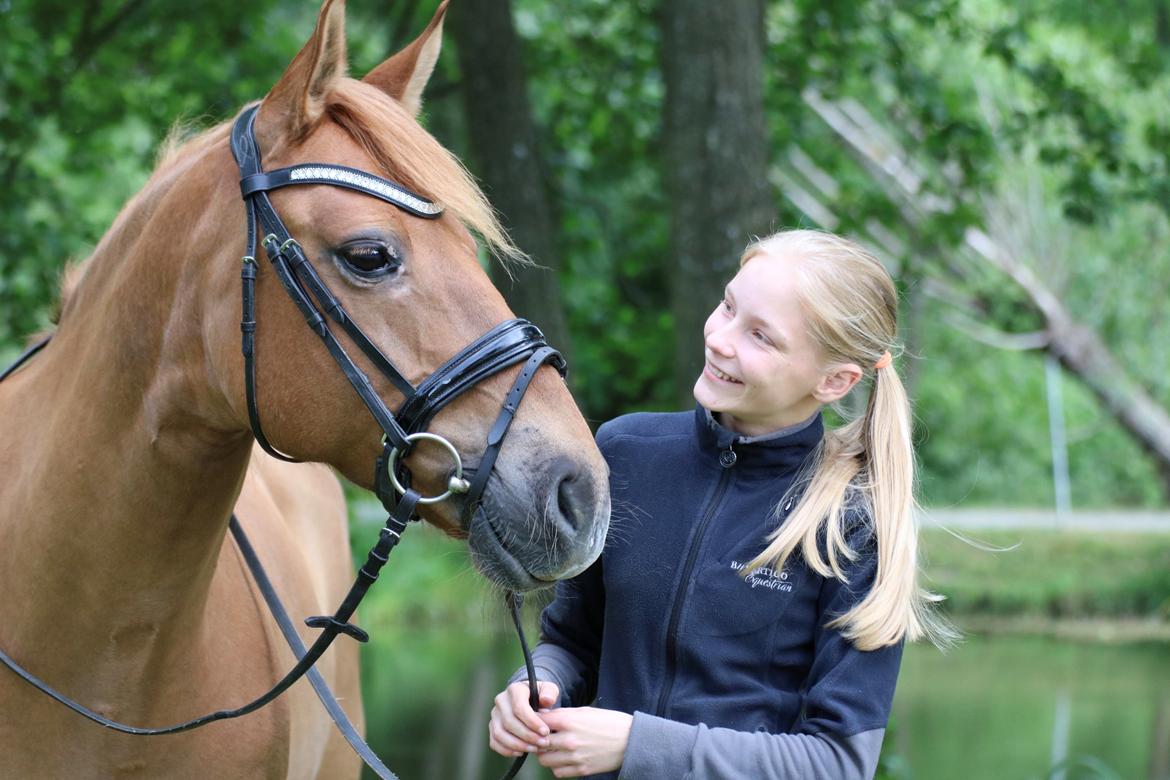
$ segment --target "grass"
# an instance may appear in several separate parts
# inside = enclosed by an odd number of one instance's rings
[[[1170,636],[1170,533],[1092,533],[1032,530],[972,532],[976,545],[937,529],[925,529],[921,535],[926,587],[947,597],[944,608],[962,627],[979,629],[993,621],[998,630],[1029,632],[1042,624],[1047,634],[1055,622],[1066,627],[1082,620],[1096,626],[1086,633],[1101,637],[1101,625],[1136,621],[1159,626],[1159,636]],[[499,592],[488,586],[469,564],[465,546],[425,527],[410,528],[363,609],[363,621],[392,632],[438,625],[461,625],[466,630],[494,632],[509,625]],[[380,524],[378,511],[360,512],[351,530],[356,558],[363,560]],[[533,616],[550,593],[534,596],[526,612]]]
[[[1146,533],[1081,533],[1031,530],[979,532],[977,542],[1002,551],[987,551],[942,531],[931,529],[921,535],[927,587],[947,597],[946,610],[954,616],[1057,619],[1137,619],[1162,622],[1170,621],[1170,534]]]

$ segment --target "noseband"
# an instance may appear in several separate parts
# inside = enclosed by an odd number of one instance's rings
[[[511,319],[497,325],[455,354],[416,388],[353,321],[308,260],[303,249],[284,226],[267,193],[277,188],[306,184],[326,184],[354,190],[381,199],[414,216],[432,220],[442,215],[442,207],[398,184],[369,173],[339,165],[309,163],[263,172],[254,130],[257,105],[239,115],[231,132],[231,150],[239,168],[241,193],[247,208],[247,254],[243,257],[241,325],[247,407],[253,435],[264,450],[281,461],[297,462],[271,445],[261,427],[256,388],[255,292],[257,244],[263,246],[276,277],[382,430],[382,449],[375,462],[374,490],[389,515],[344,601],[332,615],[310,617],[304,622],[323,631],[306,649],[234,514],[228,527],[298,662],[270,691],[242,707],[214,712],[180,724],[158,728],[140,728],[112,721],[56,691],[0,650],[0,661],[37,689],[90,720],[122,733],[147,736],[181,732],[253,712],[272,701],[305,675],[350,745],[381,779],[396,780],[355,730],[314,665],[338,635],[345,634],[365,643],[369,635],[349,621],[410,522],[417,519],[418,506],[463,495],[462,519],[467,523],[478,506],[508,430],[524,396],[539,368],[550,363],[563,377],[568,366],[559,352],[547,344],[540,330],[526,319]],[[475,469],[464,468],[458,451],[448,440],[425,429],[440,410],[478,383],[510,367],[524,363],[488,433],[485,448]],[[420,439],[435,442],[449,453],[454,464],[444,492],[424,497],[411,487],[411,474],[403,461]],[[363,370],[351,358],[328,323],[337,325],[380,373],[404,396],[396,414],[390,411]],[[532,708],[538,707],[534,668],[520,622],[521,595],[508,592],[507,601],[525,656]],[[0,375],[1,381],[48,343],[47,338],[29,350]],[[527,755],[516,760],[503,780],[514,777]]]

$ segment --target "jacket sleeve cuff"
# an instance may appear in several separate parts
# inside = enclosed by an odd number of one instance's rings
[[[673,721],[639,712],[635,712],[625,755],[618,780],[631,780],[650,777],[684,777],[691,771],[692,753],[699,731],[699,727]]]
[[[557,645],[541,643],[532,651],[537,680],[551,682],[557,685],[561,695],[556,707],[572,706],[570,699],[573,690],[581,685],[583,665],[570,653]],[[527,682],[527,669],[522,666],[508,679],[508,685],[518,682]]]

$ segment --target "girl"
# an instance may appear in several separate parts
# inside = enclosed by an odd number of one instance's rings
[[[589,775],[628,778],[869,778],[875,772],[905,640],[923,637],[945,644],[954,634],[928,607],[935,598],[917,586],[910,406],[890,356],[895,347],[897,292],[883,265],[858,245],[832,234],[796,229],[751,244],[704,329],[705,366],[694,387],[695,414],[632,414],[602,425],[597,440],[610,466],[614,507],[627,507],[628,518],[591,569],[557,587],[556,599],[542,614],[542,641],[535,651],[542,709],[534,713],[519,677],[496,698],[489,729],[491,748],[508,757],[529,750],[558,777]],[[824,430],[821,409],[843,398],[868,374],[873,380],[865,416],[836,430]]]

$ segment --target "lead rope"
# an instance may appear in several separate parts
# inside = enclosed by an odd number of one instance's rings
[[[267,705],[308,672],[339,634],[345,634],[361,642],[369,641],[367,633],[349,622],[360,601],[378,576],[378,572],[386,562],[417,506],[419,494],[411,489],[401,497],[397,514],[390,516],[380,534],[379,542],[371,549],[366,563],[360,570],[346,597],[333,615],[306,618],[306,624],[323,629],[322,633],[299,658],[297,664],[265,694],[236,709],[216,711],[181,723],[159,728],[135,727],[109,719],[60,693],[29,672],[1,650],[0,661],[33,687],[79,714],[98,724],[122,733],[139,736],[155,736],[192,730],[216,721],[238,718]]]
[[[267,604],[294,656],[301,660],[306,650],[283,604],[234,513],[230,525],[231,532]],[[381,780],[398,780],[397,776],[383,763],[353,725],[326,682],[315,668],[311,668],[306,675],[323,705],[342,734],[355,752]],[[530,703],[534,711],[539,708],[539,697],[534,662],[521,622],[522,594],[507,591],[505,598],[521,647],[528,676]],[[529,755],[525,753],[515,759],[510,768],[500,780],[513,780]],[[394,518],[388,518],[386,532]],[[378,560],[371,552],[371,560]]]
[[[48,344],[51,339],[51,335],[45,337],[28,347],[17,357],[15,361],[4,370],[0,375],[0,381],[2,381],[12,374],[25,363],[43,349]]]
[[[523,595],[512,591],[507,591],[505,597],[520,644],[523,653],[529,688],[529,703],[534,712],[539,711],[539,695],[533,658],[526,639],[521,620],[520,614],[523,603]],[[518,773],[528,757],[529,753],[523,753],[515,758],[510,768],[500,780],[512,780]]]
[[[304,656],[306,649],[293,623],[237,518],[233,512],[229,526],[234,539],[256,583],[293,654],[298,660]],[[364,740],[343,709],[321,674],[314,665],[306,674],[319,699],[341,733],[354,751],[381,780],[398,780],[397,776],[385,765]]]

